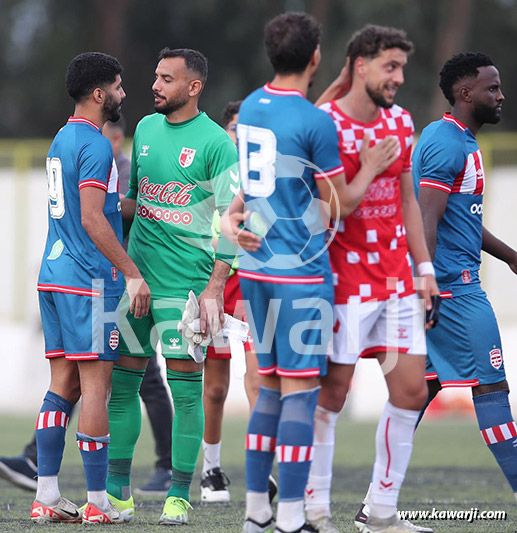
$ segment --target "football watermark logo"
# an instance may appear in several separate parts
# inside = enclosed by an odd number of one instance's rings
[[[331,224],[331,205],[320,199],[316,180],[325,180],[331,189],[331,204],[335,205],[335,218],[339,220],[339,200],[332,182],[332,170],[328,174],[309,161],[299,157],[277,153],[269,166],[257,161],[252,152],[248,160],[240,159],[242,187],[247,199],[244,210],[251,213],[244,227],[262,238],[261,247],[257,252],[249,253],[243,249],[239,250],[240,265],[247,270],[257,270],[265,267],[283,270],[300,268],[313,262],[325,254],[337,231],[337,224]]]

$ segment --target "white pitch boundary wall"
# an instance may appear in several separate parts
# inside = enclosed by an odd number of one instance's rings
[[[0,212],[0,242],[2,253],[0,264],[0,355],[2,368],[0,372],[0,413],[25,414],[36,413],[49,383],[49,366],[43,355],[44,350],[37,302],[36,281],[47,229],[47,197],[45,173],[43,169],[30,171],[25,178],[15,176],[13,171],[0,170],[0,197],[4,199],[3,208]],[[512,390],[512,403],[515,409],[517,402],[517,278],[505,265],[485,255],[482,273],[484,285],[498,317],[501,329],[507,374]],[[484,225],[497,236],[517,249],[517,217],[515,209],[517,194],[517,167],[501,167],[493,170],[488,180],[484,214]],[[358,364],[353,386],[346,409],[352,418],[373,418],[379,416],[386,398],[384,381],[376,360],[365,360]],[[240,372],[238,368],[232,379],[226,412],[247,412],[247,402]],[[448,403],[465,405],[471,392],[465,389],[449,389],[440,394]]]

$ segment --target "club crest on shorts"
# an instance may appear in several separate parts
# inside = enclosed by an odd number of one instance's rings
[[[183,147],[180,154],[179,158],[179,162],[182,167],[185,168],[189,167],[192,163],[194,159],[196,152],[196,150],[191,148]]]
[[[115,329],[110,332],[109,341],[109,345],[112,350],[115,350],[119,345],[119,336],[120,334],[118,330]]]
[[[502,359],[501,350],[497,348],[495,348],[489,352],[490,358],[490,362],[493,367],[498,370],[501,367],[502,363]]]

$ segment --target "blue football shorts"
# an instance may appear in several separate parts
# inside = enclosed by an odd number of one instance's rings
[[[506,379],[499,330],[494,312],[485,292],[481,290],[467,294],[443,299],[440,308],[440,316],[438,325],[427,333],[428,352],[426,378],[427,380],[438,378],[443,388],[456,386],[465,387],[497,383]]]
[[[96,298],[88,296],[55,292],[39,291],[39,303],[45,342],[45,358],[64,357],[68,360],[95,360],[116,361],[119,357],[119,345],[120,335],[118,325],[118,305],[121,298],[115,297]]]
[[[327,371],[327,354],[332,335],[334,290],[330,276],[322,283],[304,284],[291,283],[287,284],[256,281],[240,277],[241,289],[246,309],[246,314],[258,359],[259,374],[298,378],[324,376]]]

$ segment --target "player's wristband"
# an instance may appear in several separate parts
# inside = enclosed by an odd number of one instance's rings
[[[424,261],[426,262],[422,262],[417,265],[417,270],[420,277],[427,275],[435,276],[435,271],[432,262],[428,261]]]

